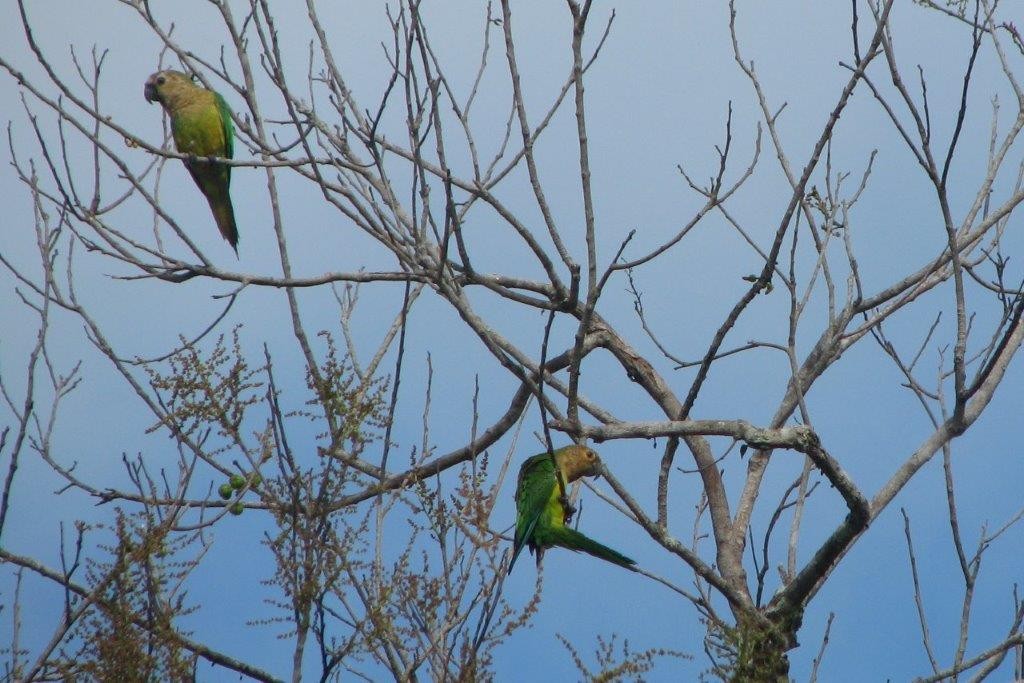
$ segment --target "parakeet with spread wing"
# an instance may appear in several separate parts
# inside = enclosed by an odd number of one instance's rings
[[[553,454],[545,452],[528,458],[520,468],[516,492],[517,517],[512,558],[509,567],[510,571],[524,546],[528,546],[540,565],[544,550],[549,547],[558,546],[585,553],[627,568],[635,566],[635,561],[567,526],[571,514],[563,487],[583,476],[595,476],[601,472],[601,463],[593,449],[578,445],[571,445],[555,450]],[[556,466],[561,473],[563,484],[559,484]]]
[[[170,117],[171,129],[176,148],[179,153],[196,155],[196,159],[183,162],[208,202],[220,232],[237,253],[238,233],[229,192],[231,167],[222,163],[208,161],[205,157],[217,157],[228,159],[233,158],[233,124],[229,107],[220,94],[196,84],[184,72],[165,70],[153,74],[145,81],[144,98],[150,102],[159,102]]]

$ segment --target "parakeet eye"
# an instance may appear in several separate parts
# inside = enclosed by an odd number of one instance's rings
[[[159,76],[156,80],[157,85],[162,85],[166,82],[164,81],[166,80],[164,76]]]

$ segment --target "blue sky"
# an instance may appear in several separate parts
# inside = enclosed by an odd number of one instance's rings
[[[628,231],[637,230],[630,253],[641,254],[678,230],[700,203],[675,169],[680,164],[699,181],[715,173],[728,104],[733,106],[733,177],[750,157],[760,112],[748,81],[734,62],[722,3],[667,2],[615,5],[616,18],[603,54],[588,74],[586,94],[601,262],[606,264]],[[910,513],[932,635],[943,666],[954,652],[963,586],[949,539],[941,459],[935,458],[855,546],[805,614],[800,648],[792,653],[792,677],[806,680],[830,611],[836,613],[821,680],[905,680],[930,672],[919,633],[899,507]],[[544,598],[537,619],[496,654],[498,680],[572,679],[576,670],[554,633],[563,634],[588,656],[596,635],[620,634],[636,649],[667,647],[694,655],[690,664],[666,660],[648,679],[681,680],[707,668],[696,611],[663,587],[595,560],[555,550],[546,555]],[[854,239],[867,292],[873,292],[937,254],[945,239],[926,180],[878,106],[862,89],[844,112],[831,150],[833,168],[857,183],[873,149],[879,150],[868,190],[856,208]],[[792,164],[799,170],[850,73],[838,64],[851,61],[849,3],[743,2],[737,19],[742,51],[755,64],[773,110],[785,105],[778,129]],[[877,345],[865,339],[829,371],[809,395],[816,430],[869,498],[930,431],[925,416]],[[419,442],[428,352],[435,376],[430,434],[439,453],[467,442],[474,381],[481,380],[480,423],[486,425],[504,411],[516,383],[499,369],[444,301],[425,294],[413,310],[394,439],[403,455]],[[653,329],[676,356],[696,358],[761,262],[719,216],[710,216],[674,251],[635,273]],[[58,315],[50,349],[65,369],[81,358],[84,384],[62,407],[56,450],[98,481],[124,481],[121,453],[171,464],[175,451],[164,435],[141,435],[152,417],[88,344],[79,321]],[[113,3],[66,3],[43,0],[29,4],[37,38],[65,78],[73,75],[68,44],[85,56],[94,44],[106,50],[104,109],[131,132],[156,144],[161,136],[161,112],[142,98],[142,84],[157,65],[159,46],[130,11]],[[259,585],[268,570],[256,514],[219,523],[212,552],[190,581],[190,598],[204,607],[188,624],[212,645],[283,676],[291,651],[273,627],[245,625],[264,614]],[[124,357],[157,355],[206,326],[222,306],[210,296],[231,291],[227,284],[199,280],[180,285],[110,279],[125,266],[80,253],[78,291]],[[1017,511],[1024,478],[1013,428],[1019,418],[1021,368],[1015,362],[983,419],[953,446],[961,516],[969,550],[983,523],[996,528]],[[239,261],[217,235],[184,169],[174,162],[165,168],[163,197],[194,238],[223,267],[258,273],[278,273],[263,173],[237,168],[231,185],[241,234]],[[956,22],[902,1],[893,11],[893,32],[905,74],[926,74],[935,139],[949,138],[970,36]],[[297,273],[393,268],[393,258],[322,203],[316,190],[285,176],[283,211]],[[4,545],[55,564],[59,521],[109,519],[110,511],[77,494],[53,495],[57,484],[43,462],[23,461]],[[789,378],[786,363],[762,349],[716,365],[693,417],[741,418],[766,424]],[[528,115],[538,119],[567,74],[569,23],[564,6],[524,3],[514,13]],[[373,104],[388,75],[379,41],[387,38],[383,2],[338,9],[322,7],[336,57],[358,97]],[[978,61],[968,118],[950,184],[955,216],[962,215],[984,166],[993,95],[999,95],[1007,123],[1014,104],[990,49]],[[985,553],[968,655],[996,643],[1010,625],[1012,585],[1020,582],[1021,529],[1013,528]],[[267,342],[294,397],[302,392],[301,365],[280,293],[249,289],[221,326],[239,324],[255,358]],[[552,209],[579,254],[582,219],[572,111],[558,114],[537,150]],[[475,72],[483,20],[479,2],[429,4],[427,12],[433,40],[453,82],[464,89]],[[587,493],[582,527],[687,589],[693,573],[608,507]],[[770,238],[790,196],[766,137],[759,167],[730,208],[762,245]],[[21,392],[25,353],[35,339],[31,321],[6,271],[0,275],[0,373]],[[625,419],[659,419],[655,408],[609,359],[598,354],[587,360],[581,388]],[[949,288],[930,293],[886,328],[904,353],[916,348],[937,312],[944,318],[921,363],[931,368],[954,331]],[[0,168],[0,194],[9,199],[0,250],[17,264],[35,263],[31,203],[9,165]],[[599,448],[610,468],[652,510],[660,449],[623,440]],[[611,282],[600,309],[684,394],[693,376],[661,359],[638,326],[624,277]],[[353,321],[359,346],[369,354],[401,305],[401,285],[365,286]],[[483,146],[494,146],[503,132],[508,99],[502,50],[496,43],[474,120]],[[467,225],[481,269],[537,275],[519,246],[483,219]],[[787,301],[780,291],[759,300],[740,321],[726,347],[749,340],[785,341]],[[544,318],[474,293],[473,300],[511,340],[538,355]],[[806,559],[846,513],[838,495],[824,482],[810,501],[799,552]],[[177,17],[177,41],[212,59],[224,39],[204,2]],[[20,158],[39,155],[14,80],[0,75],[0,120],[12,120],[11,135]],[[796,454],[779,452],[773,458],[753,527],[757,538],[782,491],[803,466]],[[292,78],[303,79],[308,38],[303,12],[283,11],[278,18]],[[700,490],[697,476],[674,476],[670,512],[675,535],[686,539]],[[338,330],[338,311],[329,289],[299,293],[308,330]],[[33,80],[42,78],[15,21],[0,23],[0,55]],[[60,594],[50,590],[24,616],[27,642],[40,643],[60,605]],[[521,174],[509,181],[502,200],[539,226],[539,214]],[[528,600],[535,578],[527,561],[508,580],[505,593],[514,603]],[[117,216],[139,236],[151,229],[152,213],[129,201]],[[722,464],[730,496],[737,496],[747,467],[735,449]],[[536,410],[525,420],[513,463],[538,450]],[[507,480],[491,525],[501,530],[512,522],[512,483]],[[806,354],[825,307],[816,296],[797,350]],[[1012,220],[1004,244],[1014,269],[1022,243]],[[973,291],[980,330],[995,315],[986,298]],[[592,40],[614,5],[595,3]],[[9,570],[0,575],[3,604],[9,605],[13,581]],[[0,645],[9,641],[10,613],[0,613]],[[71,166],[89,168],[84,146],[71,153]],[[124,148],[135,168],[148,162],[147,152]],[[32,104],[45,128],[53,130],[53,115]],[[564,326],[554,332],[560,348],[574,331]],[[491,451],[501,457],[513,446],[507,437]],[[267,111],[280,112],[280,102],[267,98]],[[714,440],[717,455],[729,446]]]

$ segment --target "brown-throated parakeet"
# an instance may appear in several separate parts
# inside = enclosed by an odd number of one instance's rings
[[[585,553],[627,568],[635,565],[635,561],[567,526],[571,513],[563,487],[583,476],[595,476],[601,472],[601,462],[593,450],[580,445],[570,445],[554,451],[553,455],[546,452],[528,458],[521,466],[516,491],[517,514],[513,553],[509,568],[511,569],[524,546],[528,546],[535,555],[539,567],[544,551],[547,547],[558,546]],[[556,464],[562,475],[562,484],[557,480]]]
[[[172,70],[165,70],[152,74],[145,83],[144,96],[148,102],[159,102],[170,117],[171,129],[176,148],[179,153],[195,155],[196,159],[188,159],[183,162],[208,202],[220,232],[237,253],[238,234],[229,192],[231,167],[222,163],[208,161],[205,157],[233,158],[233,124],[229,107],[221,95],[196,84],[184,73]]]

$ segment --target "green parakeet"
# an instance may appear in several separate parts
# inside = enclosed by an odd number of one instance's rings
[[[574,551],[581,551],[629,569],[635,561],[591,539],[566,525],[571,513],[556,474],[556,463],[566,486],[580,477],[598,475],[601,470],[600,460],[593,450],[583,446],[572,445],[555,450],[553,459],[547,452],[530,457],[521,465],[516,492],[517,516],[512,559],[509,566],[510,571],[524,546],[528,546],[535,555],[539,567],[545,549],[554,546],[564,547]]]
[[[159,102],[170,117],[172,134],[178,153],[196,155],[197,159],[183,162],[209,204],[220,233],[237,253],[238,233],[229,192],[231,167],[220,163],[212,163],[202,157],[233,158],[233,124],[229,107],[221,95],[195,84],[186,74],[172,70],[165,70],[153,74],[145,81],[144,98],[150,102]]]

